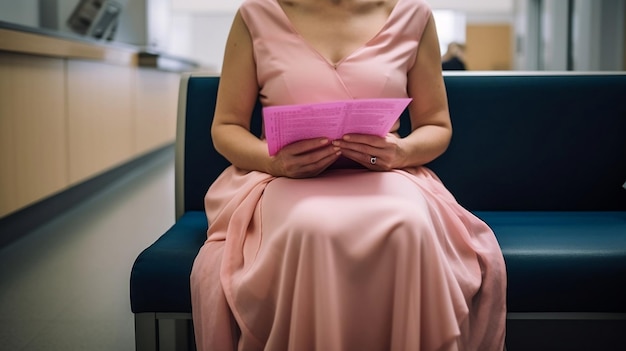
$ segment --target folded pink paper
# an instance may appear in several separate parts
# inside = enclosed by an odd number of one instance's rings
[[[383,98],[379,99],[364,99],[346,100],[312,104],[273,106],[263,108],[264,129],[270,155],[274,155],[285,146],[296,141],[321,137],[325,137],[331,140],[340,139],[343,135],[353,133],[385,136],[410,102],[411,98]]]

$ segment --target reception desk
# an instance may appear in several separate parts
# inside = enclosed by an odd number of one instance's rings
[[[0,219],[26,207],[123,164],[173,143],[175,138],[176,108],[180,72],[198,69],[192,62],[174,58],[159,58],[158,54],[146,52],[136,47],[85,40],[24,28],[0,22]],[[168,66],[160,67],[159,62],[165,62]]]

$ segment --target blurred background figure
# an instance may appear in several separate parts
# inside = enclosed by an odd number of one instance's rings
[[[448,44],[446,53],[442,57],[442,70],[466,70],[465,59],[464,57],[465,45],[457,42],[452,42]]]

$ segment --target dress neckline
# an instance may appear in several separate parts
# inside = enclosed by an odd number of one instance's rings
[[[399,4],[402,0],[397,0],[383,25],[375,35],[359,46],[354,50],[346,55],[338,61],[334,62],[325,56],[308,40],[299,32],[279,2],[279,0],[273,0],[272,2],[277,6],[282,17],[289,29],[311,50],[332,68],[336,69],[344,62],[360,51],[366,48],[386,31],[393,21]]]

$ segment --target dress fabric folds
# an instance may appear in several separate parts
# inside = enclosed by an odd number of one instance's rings
[[[504,349],[506,276],[504,262],[497,240],[488,226],[461,206],[433,172],[425,166],[387,172],[375,172],[357,168],[332,168],[315,178],[301,179],[277,178],[261,172],[241,170],[230,165],[212,185],[205,197],[206,214],[210,224],[207,241],[198,254],[192,270],[191,285],[194,326],[198,350],[500,350]],[[398,0],[386,23],[377,35],[337,64],[330,63],[300,36],[276,0],[246,0],[239,9],[253,41],[261,99],[264,106],[376,97],[406,97],[406,74],[413,65],[423,30],[431,14],[430,8],[422,0]]]

